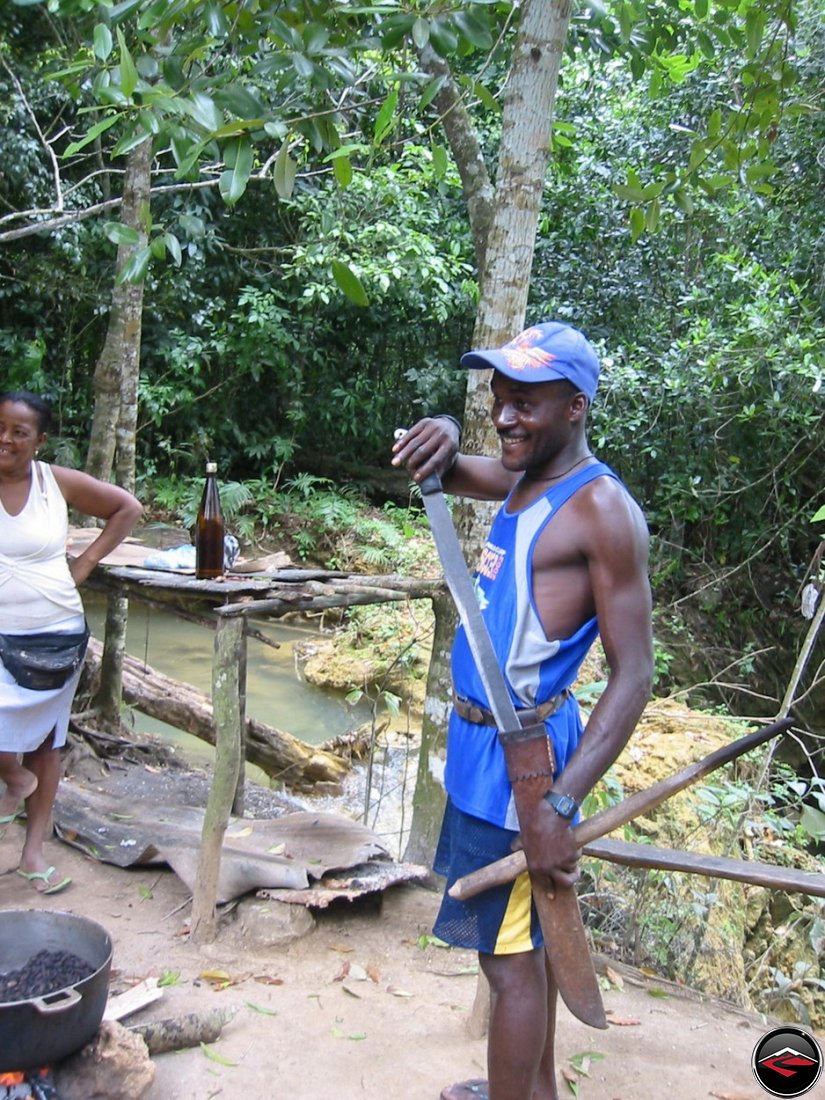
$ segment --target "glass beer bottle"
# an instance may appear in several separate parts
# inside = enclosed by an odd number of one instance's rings
[[[225,526],[221,506],[216,475],[218,466],[212,462],[206,462],[206,479],[196,525],[196,578],[201,579],[212,579],[224,576],[224,544]]]

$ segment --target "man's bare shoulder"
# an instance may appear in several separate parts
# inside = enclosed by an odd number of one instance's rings
[[[606,475],[594,479],[582,487],[575,495],[572,501],[580,519],[596,536],[640,540],[646,545],[648,540],[648,528],[642,509],[621,481],[614,477]]]

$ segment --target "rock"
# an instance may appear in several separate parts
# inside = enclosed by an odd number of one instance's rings
[[[315,927],[315,920],[309,910],[302,905],[260,900],[249,898],[239,902],[235,923],[227,932],[226,936],[236,947],[248,950],[265,950],[269,948],[284,946],[308,934]]]
[[[118,1022],[103,1022],[95,1038],[78,1052],[62,1062],[54,1071],[56,1088],[61,1100],[138,1100],[145,1095],[154,1080],[155,1067],[149,1057],[146,1044],[142,1037],[129,1031]]]

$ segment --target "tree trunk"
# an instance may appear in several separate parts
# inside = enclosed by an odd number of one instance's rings
[[[117,462],[118,483],[131,491],[135,482],[134,453],[144,283],[114,283],[106,339],[95,369],[94,382],[95,404],[85,471],[102,480],[108,480]],[[127,154],[121,217],[122,223],[138,232],[137,244],[119,245],[116,267],[118,274],[135,252],[147,244],[146,223],[150,198],[152,142],[150,137]]]
[[[563,50],[571,13],[570,0],[524,0],[505,93],[501,143],[491,219],[489,203],[490,179],[479,154],[480,144],[443,63],[423,51],[422,67],[446,79],[435,101],[442,113],[444,128],[463,183],[477,259],[484,264],[478,273],[481,293],[474,331],[473,348],[498,347],[523,330],[542,193],[549,157],[553,108]],[[433,858],[444,795],[433,776],[431,761],[442,755],[450,690],[449,644],[438,636],[439,620],[447,622],[443,608],[436,618],[436,637],[428,675],[427,698],[410,841],[406,856],[422,863]],[[498,454],[498,444],[489,416],[489,372],[469,371],[465,413],[465,449],[471,453]],[[485,541],[494,510],[493,504],[462,501],[454,511],[466,559],[474,563]]]
[[[92,706],[97,712],[102,723],[112,731],[116,731],[120,725],[120,712],[122,692],[122,675],[129,602],[125,597],[110,595],[107,600],[105,631],[105,640],[101,661],[100,676],[97,689],[93,697]]]
[[[96,366],[94,380],[95,406],[86,465],[87,472],[102,480],[109,480],[114,466],[116,483],[132,492],[135,485],[135,447],[144,282],[136,283],[115,283],[105,342]],[[113,729],[118,727],[122,686],[122,664],[125,651],[128,616],[128,599],[111,597],[107,607],[106,642],[100,686],[93,702],[102,720]],[[151,182],[152,142],[151,137],[133,149],[127,156],[121,217],[122,223],[138,232],[138,244],[119,246],[116,267],[119,274],[137,249],[144,247],[147,241],[146,222],[148,214]]]

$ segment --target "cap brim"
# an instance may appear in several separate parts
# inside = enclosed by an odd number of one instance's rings
[[[483,350],[467,352],[461,356],[460,365],[468,369],[493,369],[512,379],[530,384],[554,381],[570,381],[565,373],[553,366],[547,365],[536,367],[514,367],[498,349],[487,349]]]

